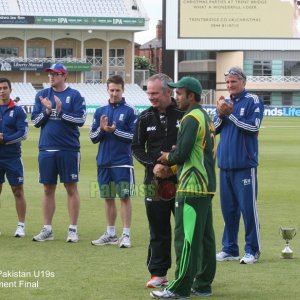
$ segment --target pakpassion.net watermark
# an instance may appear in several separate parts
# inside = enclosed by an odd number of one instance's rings
[[[209,194],[213,194],[214,193],[209,193],[200,185],[191,185],[187,188],[177,190],[178,185],[170,181],[166,180],[165,181],[150,183],[152,184],[142,184],[130,185],[126,182],[117,184],[113,182],[109,184],[99,186],[98,182],[91,182],[90,185],[89,192],[90,198],[113,198],[120,197],[118,198],[134,197],[149,198],[149,201],[156,200],[163,200],[167,201],[175,198],[177,192],[177,196],[186,196],[184,195],[199,197]]]

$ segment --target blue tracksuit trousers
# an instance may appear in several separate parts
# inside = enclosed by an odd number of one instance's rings
[[[232,170],[226,170],[220,169],[220,193],[221,207],[224,220],[225,223],[222,241],[223,246],[222,251],[223,251],[234,256],[239,256],[238,236],[240,219],[241,213],[243,217],[245,229],[245,253],[249,253],[255,256],[259,256],[260,250],[260,234],[259,221],[257,211],[257,168],[246,168],[248,169]]]

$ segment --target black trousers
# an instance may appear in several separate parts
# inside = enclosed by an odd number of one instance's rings
[[[149,224],[150,234],[150,241],[148,249],[148,253],[147,262],[148,269],[152,276],[165,276],[168,270],[171,266],[171,252],[172,234],[171,221],[170,223],[171,213],[175,214],[174,213],[174,205],[175,199],[171,199],[173,200],[165,201],[161,200],[157,201],[149,201],[145,200],[146,211]]]

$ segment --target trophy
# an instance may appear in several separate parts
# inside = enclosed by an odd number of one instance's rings
[[[293,252],[291,248],[289,246],[289,241],[293,239],[297,232],[296,228],[280,227],[279,231],[281,236],[286,242],[285,248],[282,251],[282,258],[287,259],[292,259],[293,257]]]

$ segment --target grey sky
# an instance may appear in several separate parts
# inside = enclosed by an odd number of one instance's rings
[[[140,32],[135,34],[135,41],[138,43],[142,44],[154,38],[156,34],[156,27],[157,21],[162,19],[162,0],[142,0],[143,4],[149,18],[150,18],[149,25],[149,29],[148,31]]]

